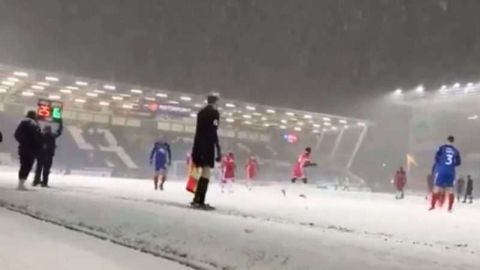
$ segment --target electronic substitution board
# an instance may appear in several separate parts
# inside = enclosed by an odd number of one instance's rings
[[[44,99],[40,99],[37,104],[37,116],[38,120],[43,121],[54,122],[58,122],[62,119],[63,115],[63,103],[58,101],[53,101]]]

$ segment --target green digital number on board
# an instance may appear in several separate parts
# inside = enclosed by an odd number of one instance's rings
[[[62,112],[61,108],[57,107],[54,107],[52,113],[52,118],[55,119],[61,119],[62,117]]]

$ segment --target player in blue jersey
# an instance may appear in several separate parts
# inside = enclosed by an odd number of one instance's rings
[[[168,169],[171,164],[171,153],[170,146],[167,142],[159,141],[155,143],[150,155],[150,164],[154,169],[154,184],[155,190],[162,190],[165,182],[167,178]],[[158,184],[160,176],[161,178],[160,187]]]
[[[432,195],[431,201],[431,205],[430,210],[435,209],[436,202],[443,199],[448,193],[448,210],[451,211],[455,198],[453,190],[456,171],[456,167],[461,166],[461,159],[460,154],[453,144],[454,142],[454,137],[449,135],[447,144],[441,146],[438,150],[435,157],[435,162],[433,168],[434,191]]]

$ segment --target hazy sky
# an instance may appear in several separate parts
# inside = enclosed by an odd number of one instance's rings
[[[353,115],[359,100],[371,98],[383,91],[389,91],[399,87],[407,88],[422,83],[433,87],[441,84],[477,80],[480,76],[480,1],[471,0],[258,0],[26,0],[0,0],[0,62],[9,64],[93,77],[97,78],[200,93],[216,90],[229,97],[269,104]]]

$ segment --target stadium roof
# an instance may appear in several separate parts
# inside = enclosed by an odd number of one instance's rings
[[[161,110],[170,110],[185,114],[185,117],[194,117],[197,110],[205,104],[205,96],[194,95],[171,90],[154,88],[73,76],[6,66],[0,64],[0,101],[24,104],[40,98],[45,99],[62,101],[67,110],[69,107],[81,110],[108,111],[113,114],[118,111],[137,112],[145,116],[154,116]],[[222,114],[222,120],[231,123],[247,125],[254,127],[276,127],[282,129],[292,129],[297,131],[310,130],[314,132],[333,131],[343,128],[352,128],[363,127],[371,124],[370,122],[360,119],[320,113],[257,104],[249,102],[231,100],[221,97],[219,108]]]

